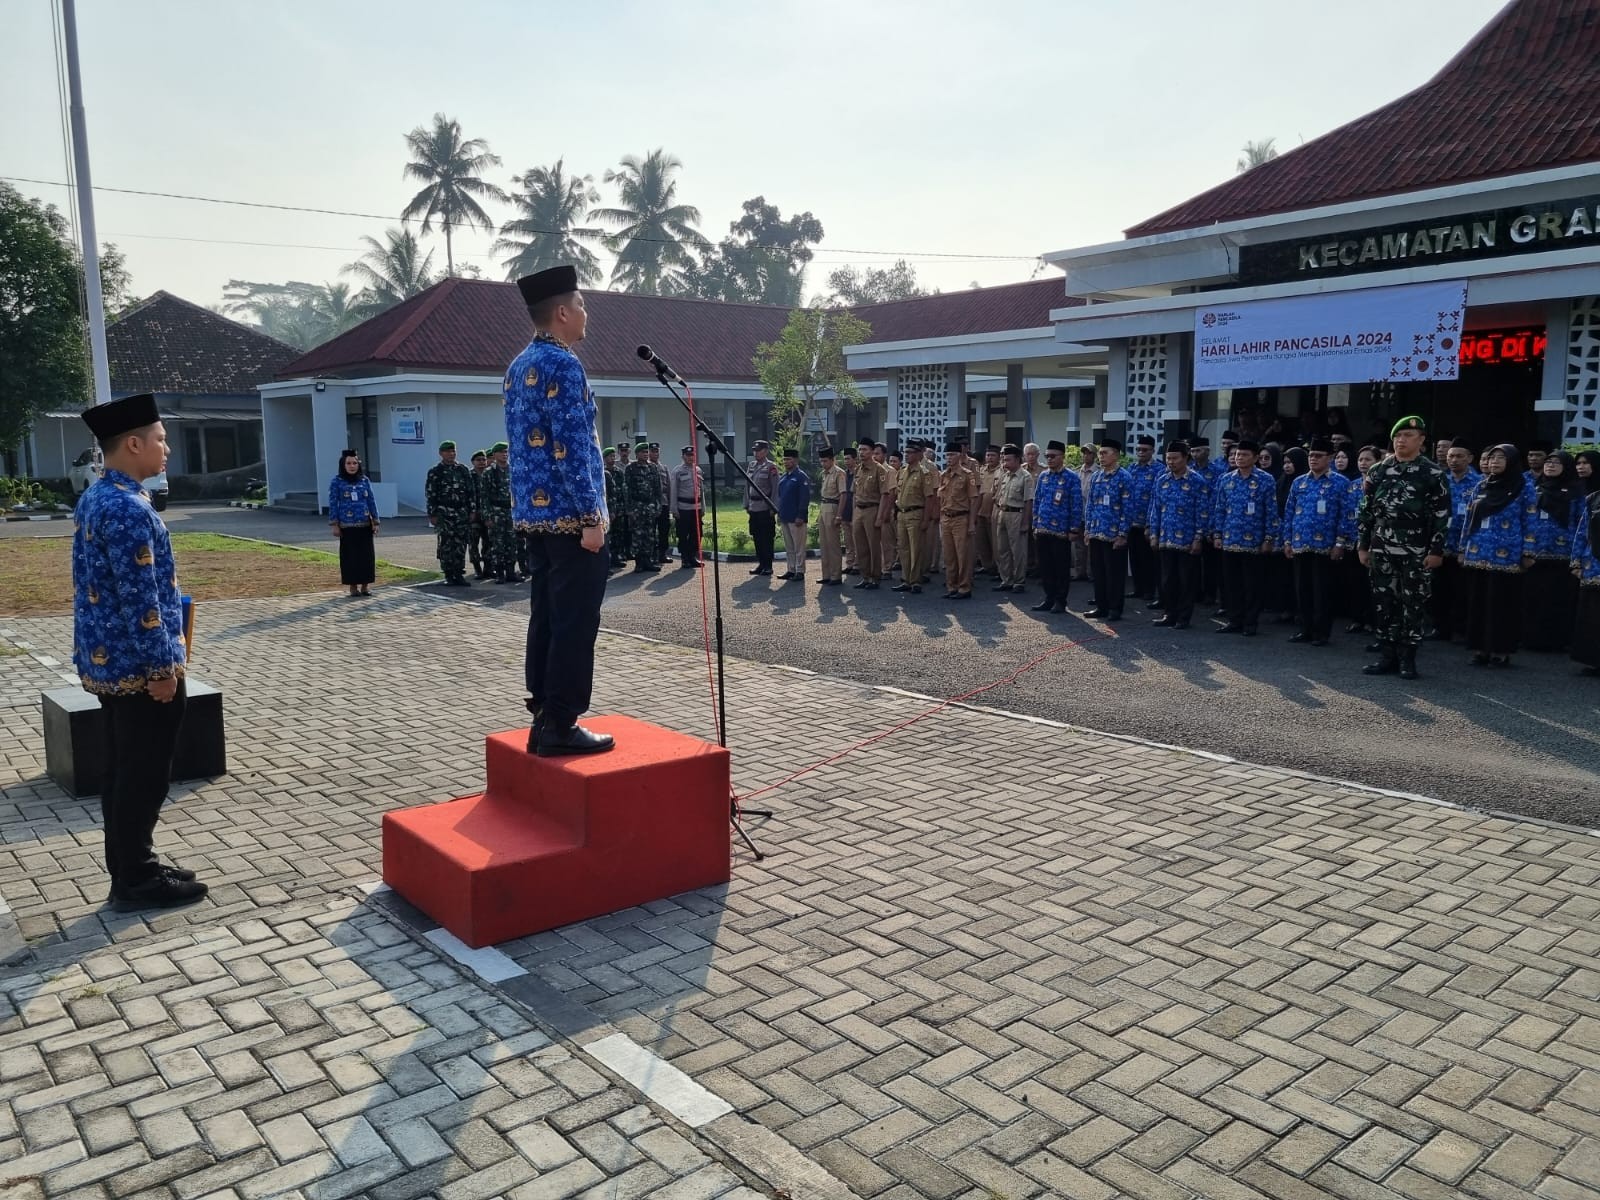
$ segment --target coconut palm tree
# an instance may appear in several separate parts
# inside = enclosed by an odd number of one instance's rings
[[[520,190],[510,196],[520,215],[502,224],[493,252],[509,251],[511,256],[504,261],[508,280],[566,263],[575,265],[582,285],[599,284],[602,274],[598,257],[584,242],[602,236],[600,230],[579,225],[601,197],[593,186],[593,176],[569,176],[564,172],[564,157],[549,167],[535,167],[511,179]]]
[[[405,167],[405,177],[424,181],[424,186],[402,211],[402,219],[422,215],[422,233],[431,232],[433,218],[438,217],[446,240],[448,274],[454,276],[452,229],[457,224],[489,231],[495,227],[478,200],[507,200],[504,190],[480,177],[485,170],[502,163],[482,139],[463,140],[459,122],[436,112],[431,129],[418,126],[404,139],[414,158]]]
[[[1248,141],[1242,149],[1242,157],[1236,161],[1236,174],[1248,171],[1278,156],[1278,152],[1275,147],[1275,138],[1268,138],[1260,142]]]
[[[417,237],[408,229],[402,227],[385,230],[383,243],[370,236],[361,238],[369,249],[360,259],[345,266],[341,274],[354,276],[363,287],[363,295],[372,315],[420,293],[438,280],[431,267],[432,251],[422,255]]]
[[[673,177],[682,166],[681,161],[658,147],[642,160],[630,154],[622,159],[618,170],[606,170],[604,181],[618,184],[618,206],[593,210],[592,217],[616,229],[604,239],[606,247],[618,255],[611,277],[612,284],[620,284],[625,290],[654,295],[673,294],[683,289],[683,269],[693,262],[687,242],[696,248],[710,245],[694,226],[701,219],[698,208],[677,203],[677,184]]]

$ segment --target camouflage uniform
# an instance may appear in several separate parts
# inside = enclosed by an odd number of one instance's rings
[[[436,529],[436,555],[447,582],[464,581],[465,563],[472,513],[475,506],[475,482],[470,468],[458,462],[447,463],[442,461],[430,468],[425,479],[426,510]]]
[[[467,548],[476,576],[481,579],[487,574],[493,574],[492,569],[488,569],[489,551],[487,528],[481,509],[481,496],[484,471],[471,469],[471,511],[468,530]]]
[[[658,516],[661,505],[661,477],[657,465],[637,458],[627,466],[624,476],[624,498],[632,540],[632,553],[636,571],[647,571],[658,568]]]
[[[608,551],[612,568],[619,567],[626,563],[625,548],[625,530],[619,527],[620,522],[615,515],[622,513],[622,503],[624,482],[622,468],[612,465],[605,468],[605,478],[607,511],[613,515],[613,521],[608,534]]]
[[[1369,578],[1376,617],[1375,626],[1386,664],[1411,657],[1422,639],[1432,581],[1424,559],[1443,554],[1450,517],[1451,493],[1446,472],[1424,455],[1404,463],[1391,455],[1373,466],[1366,475],[1358,516],[1358,549],[1370,552]]]
[[[481,478],[481,510],[486,524],[490,573],[502,581],[513,581],[517,571],[518,546],[512,519],[512,503],[509,468],[492,462]]]

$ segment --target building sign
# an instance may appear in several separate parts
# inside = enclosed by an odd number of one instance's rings
[[[424,439],[423,432],[422,405],[388,405],[391,429],[391,443],[396,444],[422,444]]]
[[[1194,388],[1199,390],[1458,378],[1466,283],[1453,281],[1255,301],[1196,309]]]
[[[1540,361],[1544,358],[1547,346],[1547,335],[1544,329],[1518,328],[1468,331],[1462,335],[1460,346],[1460,360],[1463,365],[1525,364]]]
[[[1600,248],[1600,195],[1567,200],[1542,202],[1518,207],[1487,210],[1326,235],[1314,239],[1284,241],[1240,247],[1239,281],[1247,285],[1346,275],[1438,263],[1467,261],[1587,246]]]

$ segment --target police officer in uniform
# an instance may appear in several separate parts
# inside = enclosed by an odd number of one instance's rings
[[[779,472],[777,465],[770,459],[770,444],[764,440],[757,440],[753,446],[755,461],[749,472],[753,487],[747,483],[745,502],[750,532],[757,556],[757,564],[750,575],[772,575],[774,561]]]
[[[436,555],[448,586],[469,586],[465,579],[465,561],[470,533],[471,517],[476,501],[476,486],[471,470],[457,461],[457,446],[452,439],[439,444],[440,461],[429,469],[425,478],[425,502],[429,524],[436,530]]]
[[[701,506],[704,489],[703,475],[695,460],[695,448],[691,443],[680,450],[680,463],[669,472],[669,509],[674,523],[682,569],[691,570],[703,566],[700,550],[701,530]]]
[[[1427,425],[1418,415],[1401,418],[1391,429],[1393,452],[1367,471],[1358,517],[1358,552],[1361,563],[1368,568],[1380,657],[1363,669],[1369,675],[1399,674],[1405,680],[1417,679],[1416,652],[1423,635],[1433,573],[1442,564],[1450,520],[1451,491],[1445,471],[1423,454]]]
[[[648,458],[648,443],[641,441],[635,446],[634,459],[624,473],[626,501],[632,538],[632,552],[635,573],[654,573],[659,571],[657,527],[662,493],[660,473]]]

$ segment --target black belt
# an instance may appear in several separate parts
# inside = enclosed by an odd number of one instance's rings
[[[942,516],[953,517],[957,517],[970,515],[970,510],[964,510],[957,512],[946,512],[942,514]]]
[[[924,510],[922,505],[909,507],[903,506],[897,506],[897,511],[903,513],[920,512]]]
[[[878,500],[868,501],[860,501],[858,500],[854,502],[856,507],[876,507],[880,503]]]
[[[822,504],[837,504],[841,502],[837,499],[822,498],[820,502]]]
[[[1021,506],[1000,505],[1001,511],[1014,513],[1024,511]]]

